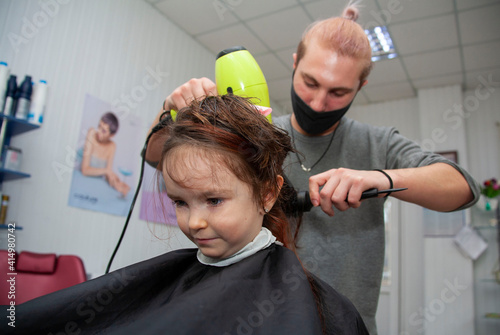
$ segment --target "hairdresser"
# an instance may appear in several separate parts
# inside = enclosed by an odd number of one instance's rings
[[[286,174],[296,189],[309,191],[315,208],[305,214],[299,234],[298,255],[310,270],[350,299],[359,311],[371,334],[377,334],[375,319],[381,283],[385,251],[383,206],[385,196],[361,202],[361,193],[368,189],[409,188],[405,191],[390,194],[390,196],[434,210],[446,212],[464,209],[474,204],[479,197],[479,186],[464,169],[438,155],[422,151],[418,145],[402,136],[394,128],[376,127],[357,122],[344,116],[361,88],[367,84],[367,78],[372,67],[370,44],[361,26],[355,22],[359,12],[355,6],[348,6],[341,17],[334,17],[312,24],[305,32],[294,55],[293,74],[291,90],[293,114],[274,118],[273,122],[289,132],[295,147],[300,154],[290,154],[285,162]],[[216,93],[215,83],[206,78],[191,80],[173,91],[164,101],[164,110],[180,109],[195,97]],[[155,146],[162,142],[152,139],[153,144],[146,154],[146,159],[151,162],[159,161]]]

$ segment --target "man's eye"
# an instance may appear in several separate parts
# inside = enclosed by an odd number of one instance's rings
[[[207,200],[208,204],[211,206],[216,206],[220,205],[223,201],[222,199],[216,198],[211,198]]]
[[[305,82],[305,85],[310,88],[312,88],[316,87],[316,84],[315,83]]]

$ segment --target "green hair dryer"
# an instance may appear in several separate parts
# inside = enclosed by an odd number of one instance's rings
[[[236,46],[221,51],[217,56],[215,66],[215,74],[217,90],[219,95],[230,93],[240,96],[249,98],[252,103],[257,106],[263,107],[263,115],[272,123],[268,87],[264,76],[257,62],[247,49],[241,46]]]
[[[272,123],[270,103],[267,83],[263,74],[257,62],[247,49],[241,46],[234,46],[223,50],[217,55],[215,65],[215,74],[217,90],[219,95],[231,93],[243,97],[249,98],[251,103],[257,106],[263,115]],[[171,114],[174,121],[177,113],[175,110],[171,110]]]

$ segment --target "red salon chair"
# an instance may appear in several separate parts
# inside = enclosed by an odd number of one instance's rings
[[[86,279],[86,275],[84,265],[82,261],[78,256],[68,255],[45,254],[23,251],[18,254],[9,254],[7,250],[0,250],[0,305],[9,305],[14,300],[16,305],[43,295],[84,282]]]

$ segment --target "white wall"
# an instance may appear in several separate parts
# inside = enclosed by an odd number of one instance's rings
[[[464,93],[464,97],[469,101],[471,107],[466,110],[463,117],[466,124],[466,133],[469,157],[469,170],[480,182],[493,177],[499,178],[500,174],[500,87],[499,83],[495,86],[490,86],[488,91],[483,89],[480,96],[476,91],[468,91]]]
[[[424,242],[424,267],[425,271],[424,286],[424,314],[426,334],[472,334],[474,330],[474,311],[472,261],[464,257],[454,245],[452,237],[425,237]],[[455,104],[460,104],[463,100],[461,88],[457,85],[455,86],[420,90],[418,95],[420,110],[420,128],[423,147],[429,150],[438,152],[456,150],[459,163],[466,169],[468,165],[468,155],[465,134],[465,122],[457,123],[448,122]],[[450,286],[455,287],[454,291],[450,291]],[[433,223],[438,226],[441,221]],[[452,214],[443,214],[448,217]],[[454,292],[458,292],[458,297]]]
[[[7,219],[23,227],[17,234],[17,250],[78,254],[83,258],[87,271],[94,276],[103,274],[126,218],[67,206],[71,177],[71,159],[78,138],[85,94],[90,94],[115,105],[123,111],[127,110],[142,119],[143,124],[141,137],[145,138],[148,127],[160,109],[163,99],[169,92],[189,78],[204,76],[213,78],[215,56],[209,52],[168,21],[144,1],[126,0],[44,1],[52,5],[43,8],[38,1],[17,0],[11,1],[1,0],[0,5],[0,60],[8,62],[12,73],[18,75],[18,84],[27,73],[35,80],[46,79],[51,89],[44,123],[41,128],[13,138],[12,144],[23,149],[23,170],[31,174],[31,178],[3,183],[2,192],[11,196]],[[138,219],[140,196],[125,238],[113,264],[114,269],[180,246],[191,246],[180,231]],[[154,71],[157,76],[158,87],[147,91],[145,96],[137,95],[144,78]],[[139,153],[143,144],[139,142],[137,148],[131,148],[130,154],[137,157],[137,172],[140,165]],[[160,240],[154,235],[171,236],[168,240]],[[125,103],[125,94],[131,98]]]
[[[478,93],[474,91],[467,91],[464,95],[471,106],[465,115],[466,121],[466,131],[470,166],[469,170],[480,182],[493,177],[499,178],[500,174],[500,114],[499,110],[500,102],[500,86],[490,87],[490,91],[482,90]],[[490,226],[494,217],[494,213],[473,209],[471,221],[479,228],[479,232],[488,244],[488,248],[474,263],[474,289],[476,328],[476,335],[496,334],[500,332],[500,321],[485,318],[485,313],[500,309],[500,285],[493,278],[492,270],[498,267],[499,256],[498,221],[496,226]]]

